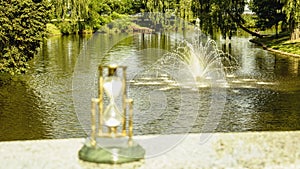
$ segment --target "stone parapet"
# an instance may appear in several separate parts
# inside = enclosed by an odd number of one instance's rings
[[[190,134],[185,136],[181,135],[155,136],[145,135],[147,136],[134,136],[146,150],[146,158],[139,162],[118,165],[96,164],[80,161],[78,158],[78,152],[86,140],[82,138],[74,139],[44,140],[0,142],[0,169],[17,169],[21,168],[28,169],[70,169],[117,168],[132,168],[155,169],[162,168],[175,169],[188,168],[192,169],[203,168],[280,168],[300,168],[300,131],[290,131],[288,132],[252,132],[236,133]],[[161,151],[161,153],[153,154],[161,145],[171,143],[173,138],[175,139],[179,137],[184,138],[166,151]],[[151,137],[159,137],[165,142],[150,145],[143,141]],[[205,141],[201,138],[207,138]]]

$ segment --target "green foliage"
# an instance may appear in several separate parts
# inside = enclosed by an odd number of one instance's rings
[[[287,20],[291,22],[295,22],[299,23],[300,21],[300,0],[281,0],[281,1],[284,5],[283,9],[285,13],[287,16]]]
[[[245,22],[244,26],[248,28],[252,28],[256,27],[256,20],[254,20],[258,17],[256,15],[250,14],[243,14],[242,17],[245,21]]]
[[[77,22],[65,21],[61,22],[60,21],[57,25],[58,28],[60,29],[61,33],[67,35],[79,32],[79,30]]]
[[[180,16],[180,17],[187,21],[191,21],[193,16],[193,13],[191,9],[192,4],[192,0],[180,0],[179,6]]]
[[[166,14],[174,14],[188,21],[191,21],[193,16],[193,11],[191,10],[193,6],[193,0],[145,0],[139,5],[143,7],[144,5],[145,9],[142,11],[151,12],[158,12]]]
[[[110,22],[112,18],[118,17],[117,14],[134,14],[141,11],[142,2],[134,0],[51,0],[50,2],[53,7],[52,19],[59,20],[55,25],[61,29],[62,34],[68,34],[80,32],[90,29],[95,30],[99,29],[103,25]]]
[[[281,0],[284,4],[283,10],[285,13],[287,17],[287,22],[288,22],[291,34],[290,39],[291,37],[291,40],[299,39],[300,38],[299,34],[300,34],[299,28],[300,30],[300,0]]]
[[[28,66],[27,60],[26,57],[23,56],[22,51],[18,47],[14,46],[10,46],[3,49],[3,53],[5,53],[1,56],[0,69],[1,73],[6,72],[11,74],[12,75],[16,74],[25,73],[26,69]]]
[[[273,36],[269,36],[262,38],[257,38],[252,40],[263,44],[264,44],[269,48],[275,49],[280,51],[285,52],[292,54],[296,54],[300,55],[300,40],[297,40],[291,41],[289,37],[289,33],[287,32],[280,32],[278,36],[274,35]]]
[[[132,15],[138,13],[143,12],[145,11],[145,7],[143,3],[143,0],[127,0],[126,6],[125,13],[128,14]]]
[[[37,49],[42,41],[44,36],[46,35],[46,25],[49,21],[49,14],[50,8],[46,2],[35,3],[31,0],[17,0],[5,1],[1,0],[0,3],[0,59],[0,72],[7,72],[11,74],[20,73],[24,73],[28,66],[27,62],[34,57],[34,55],[37,51]]]
[[[80,22],[83,20],[87,19],[88,20],[90,16],[90,5],[92,0],[51,0],[50,2],[53,8],[53,10],[51,14],[51,18],[56,20],[59,21],[55,23],[58,28],[60,29],[63,34],[69,34],[78,33],[80,30],[80,28],[85,29],[85,26],[82,26]],[[92,23],[94,22],[88,21],[88,23]]]
[[[241,15],[243,14],[245,5],[245,1],[243,0],[234,0],[236,1],[228,0],[197,0],[193,2],[193,6],[192,10],[194,11],[194,17],[196,17],[200,19],[200,27],[204,32],[211,33],[213,29],[219,29],[224,37],[228,36],[231,37],[232,33],[237,30],[238,24],[240,24],[244,23],[244,20]]]
[[[281,21],[285,21],[285,15],[282,11],[283,5],[284,4],[277,0],[251,0],[249,6],[252,11],[256,13],[257,17],[256,26],[263,29],[270,28],[274,26],[278,27],[278,23]]]
[[[212,32],[213,26],[214,28],[213,24],[212,11],[213,7],[211,6],[211,2],[209,1],[195,0],[197,1],[193,1],[192,11],[194,12],[194,17],[199,18],[200,22],[200,26],[201,30],[207,33],[208,33]]]
[[[53,24],[50,23],[46,24],[46,26],[47,34],[51,36],[52,35],[60,35],[61,33],[60,29],[56,26]]]
[[[164,1],[162,0],[148,0],[146,4],[146,6],[150,13],[151,12],[164,12]]]
[[[129,29],[133,26],[138,26],[133,24],[135,23],[132,23],[130,18],[126,15],[119,14],[115,13],[114,13],[110,16],[112,20],[106,25],[102,26],[99,31],[100,32],[104,33],[108,33],[115,32],[113,33],[120,32],[127,32],[127,31],[132,29]]]
[[[75,20],[80,19],[87,17],[89,10],[89,5],[91,0],[51,0],[50,2],[53,7],[53,11],[52,16],[54,19],[64,20],[65,19]]]
[[[166,18],[170,18],[169,16],[178,16],[186,21],[195,21],[198,17],[200,20],[200,29],[206,33],[212,34],[214,30],[219,29],[225,38],[227,36],[231,37],[234,32],[240,27],[245,30],[245,27],[251,27],[258,26],[262,28],[268,28],[279,23],[285,23],[285,19],[281,9],[282,9],[289,15],[289,20],[293,21],[293,23],[299,23],[300,14],[299,13],[299,0],[252,0],[250,4],[257,13],[257,18],[255,18],[251,15],[243,15],[244,9],[247,2],[246,0],[165,0],[50,0],[51,3],[54,8],[52,18],[57,19],[67,23],[58,23],[57,26],[66,34],[74,33],[89,29],[96,30],[106,23],[110,23],[114,19],[121,19],[123,14],[129,15],[144,12],[156,13],[155,12],[163,13],[168,17],[157,17],[158,15],[152,14],[155,19],[154,24],[164,28],[170,27]],[[185,27],[184,22],[181,22],[178,26]],[[125,21],[117,27],[128,24]],[[84,22],[79,22],[79,20],[84,20]],[[282,8],[282,4],[286,5]]]
[[[116,12],[114,12],[110,15],[112,19],[119,19],[124,18],[128,18],[127,15],[123,15]]]

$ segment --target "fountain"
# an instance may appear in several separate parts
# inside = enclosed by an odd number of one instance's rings
[[[230,55],[218,49],[215,41],[206,37],[198,31],[190,41],[185,39],[180,41],[175,49],[171,51],[164,54],[162,58],[158,59],[155,63],[150,65],[146,70],[140,73],[137,77],[132,78],[131,82],[135,85],[160,85],[164,84],[168,86],[160,90],[168,89],[180,86],[208,87],[228,87],[226,77],[234,77],[234,72],[238,67],[237,60]],[[173,72],[171,76],[176,76],[175,80],[171,78],[166,74]],[[193,77],[191,78],[185,78],[187,77]]]
[[[194,37],[191,42],[186,41],[188,40],[183,40],[176,49],[172,52],[168,53],[169,57],[174,57],[178,58],[188,65],[194,77],[197,82],[203,82],[211,79],[220,80],[225,80],[224,77],[228,76],[232,76],[233,71],[237,69],[237,61],[230,55],[217,48],[217,43],[213,40],[208,38],[205,43],[204,39],[199,30],[196,31],[198,32]]]

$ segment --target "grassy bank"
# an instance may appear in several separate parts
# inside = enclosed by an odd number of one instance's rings
[[[265,48],[265,49],[273,51],[279,53],[285,54],[289,54],[295,56],[299,55],[300,57],[300,40],[297,40],[291,41],[289,36],[290,34],[286,32],[282,33],[281,32],[278,36],[274,35],[266,36],[262,38],[255,38],[250,41],[259,44]]]

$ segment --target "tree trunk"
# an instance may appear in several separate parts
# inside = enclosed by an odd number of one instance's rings
[[[278,38],[278,22],[275,26],[276,32],[276,38]]]
[[[255,36],[261,38],[263,37],[261,34],[254,32],[248,29],[238,22],[239,23],[237,23],[239,27],[245,31],[253,36]]]
[[[290,39],[293,40],[295,40],[300,39],[300,23],[296,23],[294,22],[293,26],[294,26],[291,32],[292,32],[291,35]]]
[[[291,40],[295,40],[300,39],[300,32],[299,28],[296,28],[296,30],[295,28],[291,34]]]

